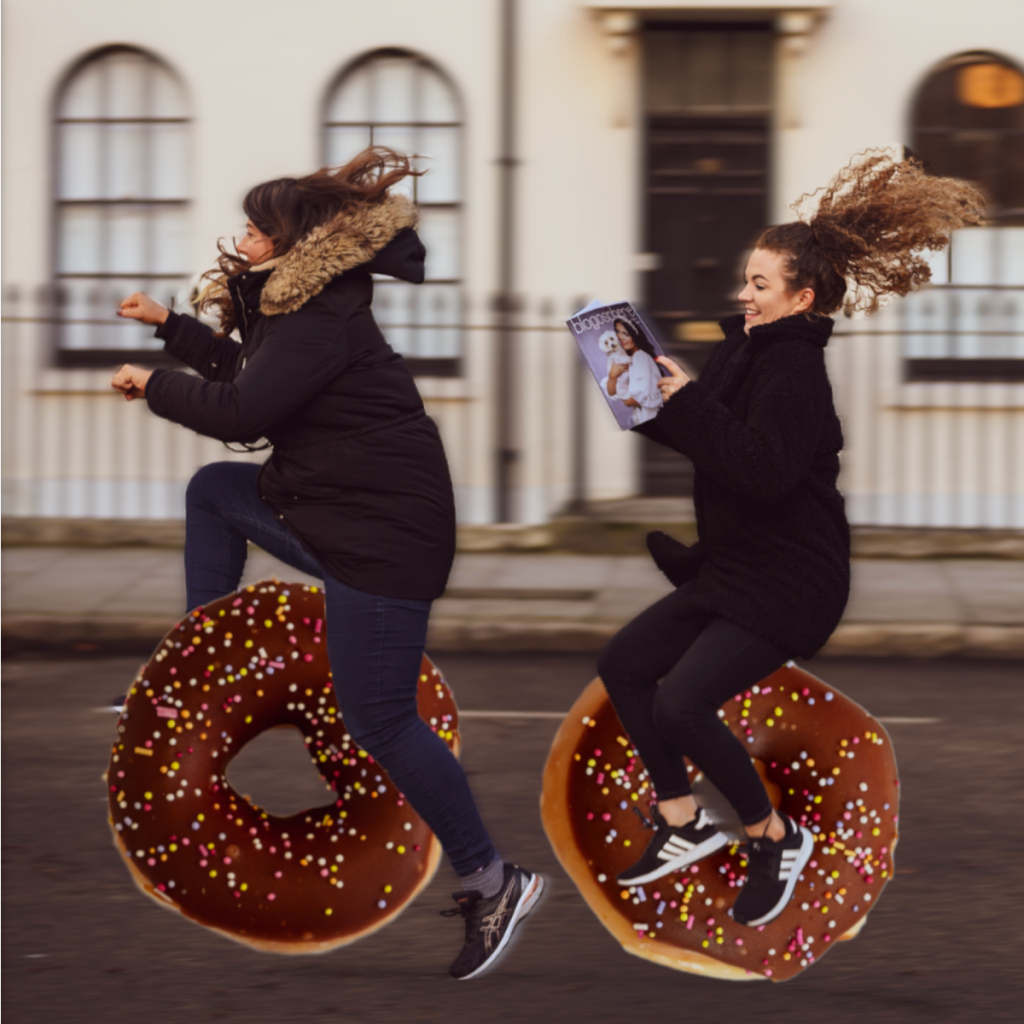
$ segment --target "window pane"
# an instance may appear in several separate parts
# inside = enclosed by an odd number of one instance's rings
[[[157,118],[184,118],[188,116],[188,106],[184,88],[174,75],[165,68],[153,62],[151,72],[149,116]]]
[[[64,124],[59,128],[58,139],[59,165],[58,170],[58,197],[65,199],[94,199],[102,196],[101,179],[102,127],[94,124]]]
[[[372,119],[376,122],[409,122],[415,120],[414,102],[415,92],[415,63],[407,59],[394,59],[384,58],[376,61],[372,66],[374,71],[372,95]]]
[[[188,180],[189,148],[188,141],[188,126],[184,124],[157,124],[149,127],[149,166],[150,180],[148,197],[158,199],[183,199],[189,195]]]
[[[421,210],[421,219],[418,231],[427,249],[426,266],[426,280],[457,279],[460,275],[459,245],[460,239],[458,211],[426,208]]]
[[[113,311],[116,307],[116,301],[111,305],[110,296],[104,295],[100,282],[93,280],[72,279],[60,282],[58,297],[58,311],[61,319],[92,319],[97,318],[99,310],[106,304],[106,315],[113,319]],[[109,300],[104,304],[104,298]]]
[[[343,165],[370,145],[371,132],[369,128],[342,128],[334,127],[326,129],[326,142],[325,162],[331,166]]]
[[[163,343],[153,337],[153,327],[115,317],[115,310],[124,297],[141,290],[163,304],[169,306],[173,296],[182,285],[182,278],[154,279],[140,279],[127,276],[119,279],[68,279],[60,282],[59,319],[65,322],[60,343],[62,347],[87,348],[160,349]]]
[[[340,86],[335,91],[328,105],[326,116],[327,122],[367,122],[371,120],[371,103],[370,98],[372,65],[365,65],[348,74]]]
[[[140,53],[121,52],[112,54],[103,59],[106,76],[106,116],[118,118],[142,118],[148,116],[150,92],[149,87],[152,61]]]
[[[461,119],[455,94],[451,87],[438,73],[427,67],[420,67],[418,86],[419,109],[417,115],[418,121],[435,122],[457,122]]]
[[[417,161],[417,168],[428,172],[417,181],[417,197],[420,202],[456,202],[460,199],[459,176],[459,128],[420,128],[417,133],[417,153],[426,159]]]
[[[1013,285],[1020,286],[1024,285],[1024,227],[1007,227],[999,229],[998,239],[999,245],[999,256],[997,269],[998,275],[996,283],[1004,285]]]
[[[151,272],[175,275],[185,275],[189,269],[189,257],[190,241],[187,210],[180,207],[157,208],[151,215],[151,245],[152,249]]]
[[[926,289],[919,293],[910,294],[899,306],[902,317],[902,329],[907,332],[904,341],[904,354],[906,358],[936,358],[948,356],[946,332],[950,327],[947,311],[950,295],[941,289]]]
[[[59,210],[58,237],[58,272],[63,273],[92,273],[100,270],[102,262],[102,232],[101,209],[93,207],[66,207]]]
[[[952,282],[956,284],[969,284],[973,285],[990,284],[997,280],[997,270],[996,266],[998,251],[997,233],[1002,229],[996,228],[970,228],[956,232],[952,243],[951,258]]]
[[[59,107],[58,116],[64,118],[94,118],[103,116],[102,59],[89,63],[76,73],[64,90]]]
[[[457,328],[460,322],[460,293],[457,285],[425,285],[418,288],[414,294],[416,304],[415,321],[419,326],[416,333],[415,355],[423,358],[451,357],[460,355],[460,336]]]
[[[949,280],[949,248],[937,252],[928,250],[922,251],[920,255],[929,265],[931,269],[931,276],[930,283],[934,285],[948,284]]]
[[[421,357],[457,357],[461,351],[461,304],[459,287],[454,285],[427,285],[417,286],[396,282],[377,285],[375,290],[374,303],[375,316],[389,344],[397,351],[406,356]]]
[[[388,343],[397,351],[403,354],[412,354],[415,342],[413,325],[415,321],[414,296],[414,286],[398,282],[378,283],[374,290],[374,315]]]
[[[149,272],[151,268],[149,219],[145,208],[112,206],[107,208],[106,239],[103,270],[109,273]]]
[[[372,134],[373,144],[390,147],[400,153],[411,154],[415,152],[416,130],[411,128],[383,127],[374,125]],[[410,196],[414,196],[415,179],[407,178],[393,188],[392,192]]]
[[[387,146],[401,153],[410,154],[416,152],[417,130],[410,127],[397,127],[374,125],[372,129],[372,136],[373,144]]]
[[[149,126],[136,124],[106,124],[106,197],[112,199],[143,198],[147,196]]]

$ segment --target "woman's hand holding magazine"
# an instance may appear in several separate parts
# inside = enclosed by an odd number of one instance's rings
[[[659,355],[655,361],[668,370],[669,376],[661,377],[657,383],[663,399],[665,402],[684,386],[690,382],[691,378],[680,366],[667,356]]]

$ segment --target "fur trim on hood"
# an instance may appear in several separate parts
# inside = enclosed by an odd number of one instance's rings
[[[401,195],[390,195],[380,203],[343,211],[332,220],[314,229],[280,259],[262,290],[260,309],[264,315],[271,316],[294,312],[322,291],[330,281],[344,272],[367,263],[402,230],[415,227],[418,221],[418,210],[410,199]]]

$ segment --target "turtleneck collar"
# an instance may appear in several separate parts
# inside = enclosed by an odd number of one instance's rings
[[[749,339],[755,347],[781,340],[802,340],[825,349],[834,328],[833,318],[826,316],[809,317],[805,314],[800,313],[767,323],[753,326],[750,330]],[[721,321],[720,325],[726,337],[744,333],[744,314],[738,314]]]

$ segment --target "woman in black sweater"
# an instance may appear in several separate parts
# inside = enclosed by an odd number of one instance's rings
[[[458,979],[474,978],[495,963],[519,921],[533,908],[544,885],[541,876],[502,861],[495,852],[458,762],[417,713],[417,686],[431,603],[444,592],[455,552],[455,510],[451,483],[441,440],[402,358],[388,346],[371,313],[374,273],[422,283],[425,251],[415,231],[417,212],[410,201],[389,191],[413,172],[407,158],[380,147],[365,152],[340,169],[253,187],[243,204],[249,222],[236,256],[221,249],[220,270],[205,293],[205,305],[218,309],[222,330],[216,333],[192,317],[176,315],[138,292],[121,304],[120,315],[155,325],[167,351],[200,374],[122,366],[111,383],[129,399],[146,397],[152,412],[210,437],[249,444],[264,437],[273,453],[262,466],[228,461],[205,466],[192,477],[186,496],[186,581],[189,610],[237,590],[250,540],[290,565],[325,581],[328,650],[338,702],[349,734],[378,761],[440,840],[464,886],[454,897],[466,924],[466,943],[450,971]],[[228,337],[237,328],[241,345]]]
[[[966,183],[928,177],[918,163],[871,151],[852,161],[826,189],[810,219],[773,227],[762,234],[747,263],[740,300],[745,312],[722,322],[724,337],[696,381],[666,357],[659,360],[671,371],[659,384],[667,401],[655,419],[635,429],[691,458],[695,468],[694,499],[699,539],[690,549],[659,532],[647,537],[651,554],[677,590],[631,621],[603,650],[598,668],[614,706],[650,774],[659,802],[652,809],[654,836],[639,861],[618,877],[622,885],[640,885],[687,867],[730,842],[693,799],[683,758],[687,756],[732,803],[748,835],[748,875],[731,913],[737,922],[758,927],[783,911],[814,845],[810,833],[775,811],[745,748],[718,718],[719,706],[795,657],[810,657],[824,645],[840,620],[848,598],[850,541],[842,496],[836,486],[843,439],[824,360],[835,312],[843,306],[872,312],[886,294],[904,295],[931,276],[920,251],[943,249],[953,229],[980,222],[983,198]]]

